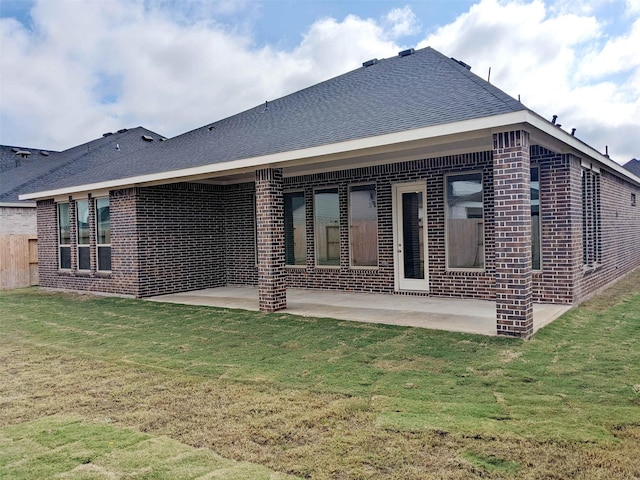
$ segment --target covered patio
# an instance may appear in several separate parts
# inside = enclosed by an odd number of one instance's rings
[[[496,336],[496,303],[492,301],[403,295],[392,295],[297,289],[288,288],[287,293],[287,308],[281,313],[374,323],[415,327]],[[243,309],[259,311],[258,289],[253,287],[238,287],[233,286],[199,290],[151,297],[149,301]],[[534,332],[553,321],[572,307],[566,305],[546,304],[533,303],[533,328]]]

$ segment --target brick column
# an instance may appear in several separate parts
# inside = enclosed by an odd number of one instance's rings
[[[493,166],[495,213],[495,254],[497,334],[528,338],[533,332],[532,276],[531,220],[530,215],[530,173],[529,134],[525,131],[518,130],[493,134]]]
[[[267,168],[256,171],[257,247],[258,279],[259,309],[265,312],[272,312],[286,308],[285,244],[284,239],[284,211],[282,169]]]

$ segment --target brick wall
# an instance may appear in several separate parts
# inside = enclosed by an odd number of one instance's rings
[[[582,263],[582,251],[580,247],[579,268],[579,278],[576,285],[575,301],[579,302],[588,298],[607,285],[636,268],[640,267],[640,207],[636,200],[636,205],[632,206],[631,195],[635,193],[636,199],[640,198],[640,188],[634,186],[614,174],[602,169],[600,175],[602,254],[601,264],[594,268],[583,268]],[[580,205],[580,220],[583,213]],[[582,235],[580,222],[580,240]]]
[[[37,229],[36,220],[36,209],[33,207],[0,207],[0,234],[35,234]]]
[[[77,270],[76,231],[76,214],[75,201],[70,198],[71,266],[71,271],[59,271],[58,263],[57,205],[51,200],[38,202],[37,214],[38,220],[38,250],[40,283],[41,287],[106,293],[111,294],[138,296],[138,290],[136,236],[131,229],[135,229],[135,217],[136,198],[134,189],[110,191],[110,204],[112,251],[112,269],[110,273],[96,271],[95,259],[96,255],[94,211],[94,202],[89,198],[91,269],[85,272]]]
[[[493,239],[493,180],[491,151],[469,154],[427,159],[363,168],[286,178],[284,191],[304,189],[307,227],[307,267],[287,267],[288,283],[290,287],[390,293],[394,292],[394,248],[393,239],[392,184],[403,182],[425,181],[427,188],[427,232],[430,294],[440,296],[492,299],[494,294]],[[482,171],[484,190],[485,251],[486,267],[483,271],[446,271],[445,259],[444,174],[472,171]],[[378,268],[350,268],[349,263],[348,236],[348,185],[354,184],[373,183],[377,185],[379,264]],[[340,199],[340,229],[341,249],[340,268],[315,267],[313,216],[313,192],[315,187],[338,186]]]
[[[226,285],[224,220],[223,199],[220,186],[180,183],[168,185],[142,188],[138,189],[137,214],[137,231],[140,268],[139,279],[139,295],[143,297]]]

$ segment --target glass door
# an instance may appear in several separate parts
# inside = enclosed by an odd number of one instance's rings
[[[428,291],[427,238],[425,213],[426,195],[426,187],[423,182],[406,184],[398,184],[394,186],[394,226],[395,270],[396,290]]]

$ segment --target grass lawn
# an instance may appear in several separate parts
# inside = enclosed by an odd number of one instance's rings
[[[268,479],[301,478],[335,479],[514,478],[551,478],[618,479],[640,478],[640,270],[600,296],[571,311],[540,331],[529,341],[323,319],[57,293],[43,293],[35,289],[0,291],[0,478]]]

